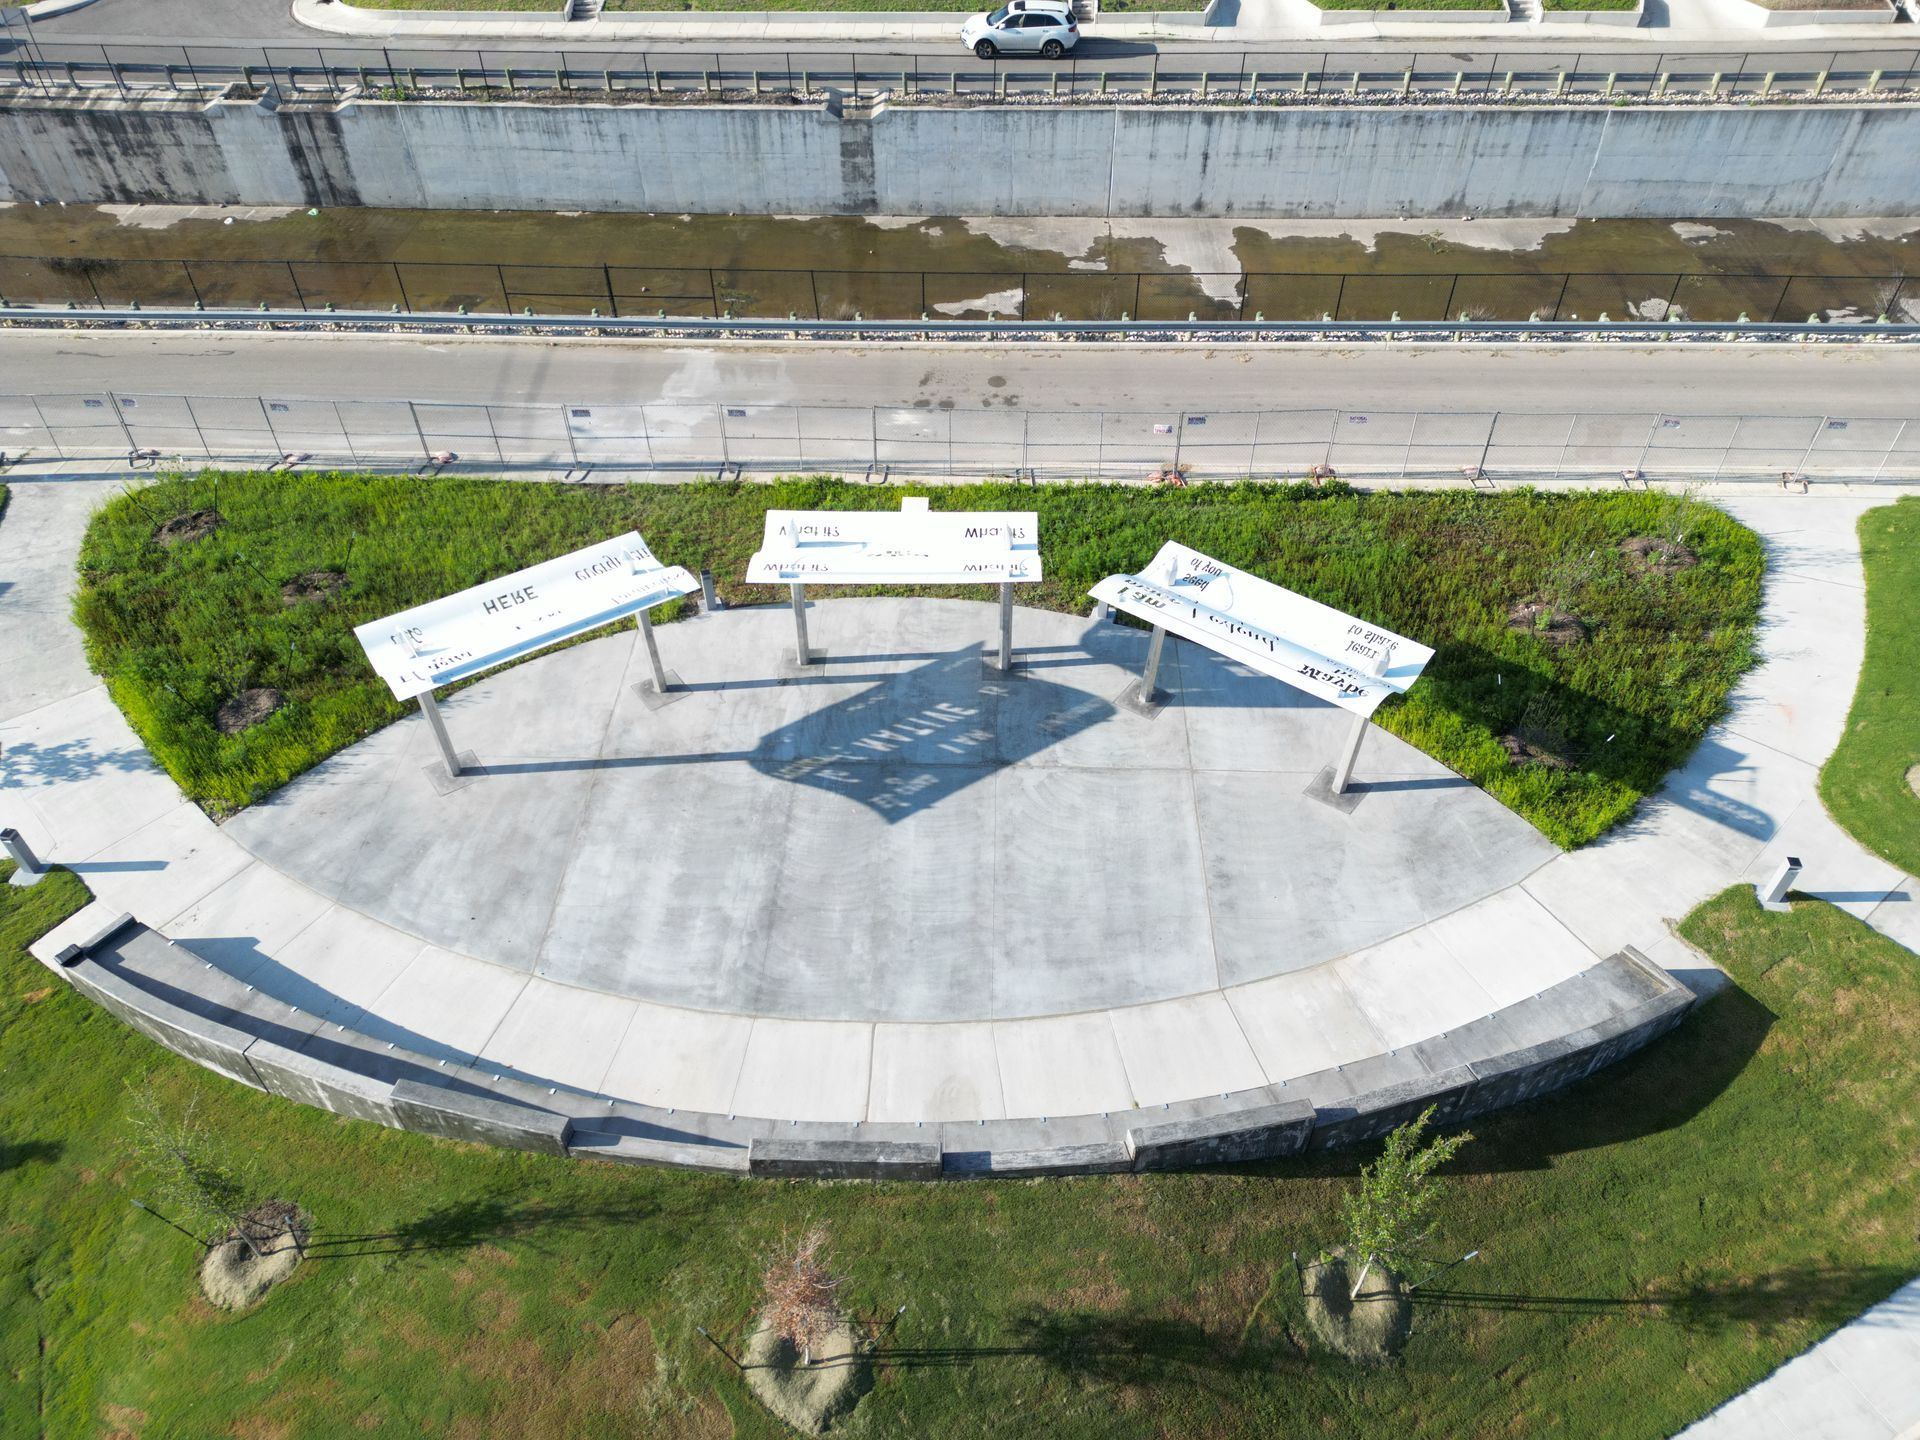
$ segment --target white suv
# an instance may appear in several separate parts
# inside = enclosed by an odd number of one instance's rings
[[[1048,59],[1058,59],[1078,43],[1079,33],[1069,0],[1014,0],[989,14],[975,15],[963,24],[961,42],[981,59],[990,59],[1001,53],[1036,53]]]

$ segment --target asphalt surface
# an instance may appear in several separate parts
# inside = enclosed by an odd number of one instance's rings
[[[1279,57],[1327,58],[1326,69],[1363,68],[1385,57],[1418,57],[1421,65],[1440,69],[1499,70],[1495,56],[1522,56],[1535,68],[1645,69],[1651,52],[1726,59],[1714,67],[1734,72],[1743,53],[1766,51],[1772,68],[1820,69],[1820,57],[1846,53],[1864,65],[1867,52],[1881,56],[1870,67],[1902,73],[1920,58],[1920,27],[1914,27],[1912,43],[1891,46],[1884,35],[1811,45],[1793,38],[1756,31],[1734,45],[1678,41],[1657,46],[1640,39],[1608,47],[1603,36],[1586,46],[1569,45],[1564,39],[1518,40],[1498,46],[1446,46],[1407,40],[1348,41],[1339,45],[1234,44],[1230,30],[1215,30],[1199,42],[1103,39],[1092,33],[1074,51],[1081,62],[1158,53],[1188,54],[1202,48],[1274,56],[1274,70],[1305,68],[1279,63]],[[141,46],[181,53],[183,43],[196,48],[291,46],[335,52],[381,48],[379,44],[320,34],[297,23],[286,6],[261,0],[98,0],[80,9],[33,24],[33,32],[49,60],[88,58],[82,46]],[[915,55],[966,69],[967,56],[956,39],[952,45],[826,42],[771,45],[747,41],[698,46],[682,42],[564,47],[573,67],[592,70],[594,54],[631,54],[761,56],[760,69],[775,69],[780,55],[861,53],[863,66],[868,55]],[[558,48],[548,44],[514,45],[478,35],[461,39],[414,38],[392,52],[485,49],[489,52],[549,53]],[[1607,54],[1619,55],[1617,67],[1604,63]]]
[[[1920,347],[1720,346],[1413,346],[1053,345],[1020,347],[727,345],[402,339],[287,335],[12,332],[0,335],[0,390],[41,395],[112,390],[131,393],[611,404],[659,401],[766,404],[1062,409],[1365,409],[1432,412],[1555,411],[1906,418],[1920,410]]]

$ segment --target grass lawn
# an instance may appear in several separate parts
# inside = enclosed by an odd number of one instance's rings
[[[1365,1153],[1187,1175],[915,1186],[744,1182],[541,1157],[430,1140],[272,1100],[175,1059],[85,1001],[21,953],[26,941],[85,898],[64,873],[28,892],[0,887],[0,1435],[173,1436],[751,1437],[782,1435],[693,1326],[735,1345],[751,1314],[759,1255],[781,1234],[813,1219],[830,1226],[853,1306],[874,1315],[908,1304],[874,1388],[843,1433],[859,1436],[1247,1437],[1322,1435],[1655,1437],[1667,1435],[1894,1289],[1920,1266],[1920,1200],[1915,1183],[1920,1073],[1910,1062],[1920,1017],[1909,954],[1824,903],[1769,916],[1738,886],[1689,916],[1683,931],[1731,968],[1736,982],[1658,1045],[1571,1092],[1488,1119],[1443,1180],[1437,1254],[1484,1253],[1424,1290],[1404,1363],[1362,1375],[1310,1346],[1287,1257],[1337,1240],[1336,1207]],[[129,1082],[198,1108],[220,1156],[255,1168],[261,1193],[299,1200],[316,1218],[313,1259],[253,1313],[229,1318],[196,1299],[191,1244],[129,1205],[146,1187],[128,1155]]]
[[[1594,11],[1632,11],[1638,7],[1640,0],[1542,0],[1544,10],[1567,12]]]
[[[1858,525],[1867,585],[1867,633],[1861,677],[1841,741],[1822,769],[1820,788],[1823,801],[1834,818],[1861,843],[1911,874],[1920,873],[1920,798],[1908,782],[1908,772],[1920,762],[1920,576],[1920,501],[1908,498],[1863,514]]]
[[[985,3],[970,7],[961,0],[608,0],[603,9],[607,12],[747,12],[751,13],[787,11],[868,13],[873,12],[930,12],[966,15],[993,8]],[[357,8],[415,10],[507,10],[557,13],[559,7],[551,0],[350,0]],[[1203,11],[1208,0],[1105,0],[1102,13],[1149,11]],[[804,67],[804,57],[795,68]]]
[[[1119,486],[933,486],[939,508],[1039,509],[1047,582],[1022,589],[1022,603],[1081,613],[1096,579],[1145,564],[1165,539],[1175,538],[1437,647],[1437,656],[1413,692],[1382,709],[1379,722],[1498,796],[1562,846],[1582,844],[1624,817],[1703,736],[1750,657],[1763,562],[1757,538],[1716,508],[1655,494],[1355,495],[1342,486],[1245,484],[1158,491]],[[144,741],[187,793],[218,814],[239,808],[403,713],[365,663],[350,627],[633,527],[669,562],[714,569],[730,603],[779,601],[774,589],[733,584],[759,540],[766,508],[897,508],[894,491],[825,480],[618,487],[399,477],[211,475],[160,480],[104,506],[87,532],[76,609],[94,666]],[[256,685],[277,688],[290,702],[265,722],[230,738],[213,724],[220,703]],[[1618,545],[1644,534],[1681,538],[1701,562],[1670,577],[1634,565]],[[156,526],[198,508],[216,508],[226,523],[207,538],[165,550],[152,540]],[[287,604],[281,587],[296,576],[325,569],[345,574],[347,587],[334,602]],[[1557,635],[1511,612],[1535,599],[1580,622]],[[1515,759],[1497,737],[1511,732],[1531,747]]]

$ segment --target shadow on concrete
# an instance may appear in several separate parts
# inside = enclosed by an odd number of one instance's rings
[[[63,867],[77,874],[117,873],[161,871],[167,868],[169,862],[154,860],[138,861],[88,862],[65,862]]]
[[[1668,1320],[1689,1331],[1712,1332],[1736,1327],[1764,1334],[1811,1321],[1839,1324],[1891,1295],[1909,1279],[1906,1270],[1882,1265],[1809,1265],[1778,1270],[1735,1281],[1702,1282],[1678,1289],[1623,1296],[1533,1294],[1444,1288],[1414,1290],[1414,1304],[1420,1307],[1590,1316],[1633,1311]]]
[[[145,750],[137,746],[115,749],[99,749],[83,739],[43,744],[27,741],[6,745],[0,760],[0,773],[10,786],[27,787],[75,782],[106,773],[136,773],[156,768]]]
[[[552,1091],[541,1107],[561,1113],[577,1112],[581,1101],[596,1098],[588,1091],[489,1060],[482,1060],[366,1011],[261,953],[255,937],[210,937],[169,947],[170,953],[194,956],[236,983],[293,1009],[303,1018],[326,1017],[318,1028],[257,1015],[122,964],[116,950],[97,951],[92,959],[128,983],[180,1009],[313,1058],[390,1084],[407,1079],[463,1093],[528,1105],[533,1103],[489,1087],[485,1076]],[[705,1135],[666,1127],[647,1127],[649,1137],[692,1146],[725,1146]],[[614,1130],[614,1117],[595,1115],[591,1129]],[[454,1072],[470,1065],[482,1078],[478,1083]],[[367,1043],[391,1048],[368,1050]]]

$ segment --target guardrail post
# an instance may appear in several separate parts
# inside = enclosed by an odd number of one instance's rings
[[[1811,93],[1813,97],[1817,98],[1823,93],[1828,77],[1828,71],[1822,70],[1817,76]]]
[[[1774,81],[1776,72],[1769,71],[1765,73],[1760,94],[1762,99],[1769,98],[1772,85]]]
[[[1410,93],[1414,75],[1411,63],[1404,75],[1401,90],[1401,98],[1406,98]]]
[[[1554,98],[1558,99],[1564,97],[1567,78],[1566,72],[1562,70],[1557,77],[1554,93]]]
[[[1882,77],[1882,71],[1876,68],[1869,76],[1865,89],[1868,94],[1874,94]]]

